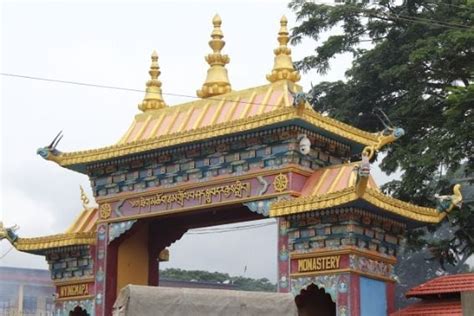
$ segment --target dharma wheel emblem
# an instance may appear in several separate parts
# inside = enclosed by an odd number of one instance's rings
[[[99,212],[100,218],[103,219],[108,219],[110,217],[112,209],[110,204],[109,203],[105,203],[105,204],[100,205]]]
[[[273,184],[275,191],[280,192],[281,192],[287,189],[288,187],[288,177],[285,175],[280,173],[280,174],[276,176],[273,182]]]

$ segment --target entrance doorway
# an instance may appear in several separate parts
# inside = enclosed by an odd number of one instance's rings
[[[266,217],[251,211],[245,206],[240,204],[194,212],[149,219],[143,219],[136,222],[130,230],[109,244],[108,257],[111,261],[109,267],[110,271],[116,271],[115,284],[110,289],[110,293],[118,294],[121,288],[128,284],[143,285],[159,285],[159,267],[158,256],[161,251],[181,238],[190,229],[209,227],[226,224],[259,220]],[[116,295],[110,298],[112,305]]]
[[[301,290],[300,294],[295,297],[295,302],[297,306],[299,316],[336,316],[336,304],[332,300],[331,296],[325,292],[324,288],[318,288],[315,284],[311,284],[305,289]]]
[[[86,310],[82,309],[80,306],[76,306],[73,310],[69,312],[69,316],[89,316],[91,315],[87,313]]]

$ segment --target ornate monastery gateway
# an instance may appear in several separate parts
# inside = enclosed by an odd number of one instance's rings
[[[232,90],[225,67],[230,58],[220,52],[225,45],[219,16],[214,16],[210,45],[213,52],[206,56],[209,67],[205,82],[197,92],[199,100],[169,107],[162,96],[158,55],[153,53],[145,97],[130,127],[117,143],[103,148],[66,153],[56,149],[57,141],[37,151],[42,157],[68,169],[85,174],[89,176],[98,208],[89,208],[87,198],[83,195],[84,209],[69,229],[61,234],[35,238],[18,238],[13,229],[2,229],[2,237],[9,239],[18,250],[44,256],[50,265],[51,276],[57,288],[56,315],[74,315],[70,311],[82,309],[89,315],[110,315],[118,292],[126,284],[158,285],[159,261],[169,260],[167,247],[191,228],[273,217],[278,220],[278,290],[299,295],[303,289],[316,286],[330,295],[338,315],[382,315],[394,310],[394,281],[393,268],[402,233],[408,227],[441,221],[445,215],[434,209],[417,206],[383,195],[370,175],[369,159],[383,146],[403,135],[403,129],[389,128],[379,133],[368,133],[325,116],[312,109],[297,83],[301,76],[293,67],[286,18],[281,19],[273,70],[267,75],[268,84],[239,91]],[[360,153],[363,161],[349,163],[349,157]]]

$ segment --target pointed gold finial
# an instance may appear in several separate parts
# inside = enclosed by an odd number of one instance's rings
[[[284,15],[279,22],[281,26],[278,35],[278,41],[280,45],[278,48],[274,49],[275,58],[274,59],[274,66],[271,73],[266,76],[267,80],[273,83],[280,80],[289,80],[293,82],[296,82],[300,80],[300,76],[299,72],[294,69],[292,60],[291,55],[291,49],[287,45],[289,41],[289,33],[287,27],[288,20]]]
[[[90,201],[89,200],[89,199],[86,194],[82,186],[80,184],[80,191],[82,204],[84,208],[85,209],[89,209],[89,207],[88,205]]]
[[[154,50],[151,56],[152,61],[149,72],[151,78],[146,84],[146,93],[143,101],[138,107],[141,111],[145,112],[151,110],[155,110],[167,107],[163,99],[161,87],[162,83],[158,79],[159,75],[161,74],[159,65],[158,64],[158,54]]]
[[[209,45],[213,51],[213,53],[209,54],[205,57],[206,62],[210,65],[210,67],[207,72],[207,76],[205,82],[200,90],[197,90],[197,94],[200,98],[204,98],[227,93],[231,91],[231,86],[228,77],[227,70],[224,66],[230,62],[228,55],[221,54],[221,50],[225,45],[225,41],[223,41],[223,34],[221,28],[222,21],[219,15],[216,14],[212,20],[214,28],[211,34],[211,40],[209,41]]]

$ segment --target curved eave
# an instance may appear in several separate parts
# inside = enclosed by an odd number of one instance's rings
[[[360,201],[365,201],[378,210],[412,221],[424,223],[438,223],[443,219],[445,215],[440,213],[435,209],[417,206],[385,195],[375,189],[367,188],[362,196],[357,195],[355,187],[350,187],[343,190],[322,195],[304,197],[286,201],[276,202],[271,206],[270,213],[270,217],[277,217],[337,207],[353,205]]]
[[[69,233],[33,238],[19,238],[15,241],[14,245],[17,250],[24,252],[35,254],[43,254],[44,251],[52,249],[65,247],[72,246],[93,245],[96,241],[96,232],[79,232],[77,233]]]
[[[300,114],[295,107],[282,107],[282,108],[260,115],[238,120],[228,123],[223,123],[188,131],[175,133],[139,141],[135,141],[123,144],[118,144],[106,147],[84,151],[66,153],[62,153],[49,159],[64,167],[81,172],[85,172],[84,165],[89,163],[108,160],[149,151],[161,148],[166,148],[178,145],[215,138],[220,136],[236,134],[241,132],[257,130],[263,127],[269,127],[281,125],[284,123],[294,121],[300,121],[317,130],[321,130],[326,131],[330,134],[335,136],[363,146],[375,145],[377,142],[377,134],[366,132],[331,118],[323,116],[311,109],[305,108]]]

